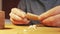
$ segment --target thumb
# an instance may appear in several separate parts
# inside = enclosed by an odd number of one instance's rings
[[[60,13],[60,6],[57,6],[53,8],[44,13],[39,16],[39,19],[42,20],[43,20],[51,16],[52,16],[56,15]]]

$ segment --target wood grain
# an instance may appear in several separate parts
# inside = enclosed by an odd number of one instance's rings
[[[5,19],[5,15],[4,11],[0,11],[0,29],[3,29],[4,27]]]
[[[36,30],[32,29],[33,28],[29,29],[27,28],[30,26],[18,26],[11,24],[7,24],[6,23],[5,28],[6,29],[0,30],[0,34],[60,34],[60,28],[54,27],[37,27]]]

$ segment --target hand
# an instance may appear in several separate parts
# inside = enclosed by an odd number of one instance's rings
[[[17,8],[14,8],[10,11],[12,12],[8,15],[10,15],[10,19],[13,24],[28,24],[29,22],[30,21],[26,19],[28,18],[25,18],[26,13],[21,10]]]
[[[60,26],[60,6],[57,6],[53,8],[44,13],[39,16],[39,18],[42,23],[43,24],[49,26]]]

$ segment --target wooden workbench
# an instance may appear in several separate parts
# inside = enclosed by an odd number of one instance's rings
[[[16,26],[12,24],[5,24],[5,29],[0,30],[0,34],[60,34],[60,28],[52,27],[38,27],[34,30],[35,29],[28,29],[28,26]]]

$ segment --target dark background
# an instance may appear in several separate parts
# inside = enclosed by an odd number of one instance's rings
[[[17,7],[20,0],[2,0],[2,10],[5,11],[5,18],[8,19],[9,19],[9,13],[11,12],[11,8]]]

